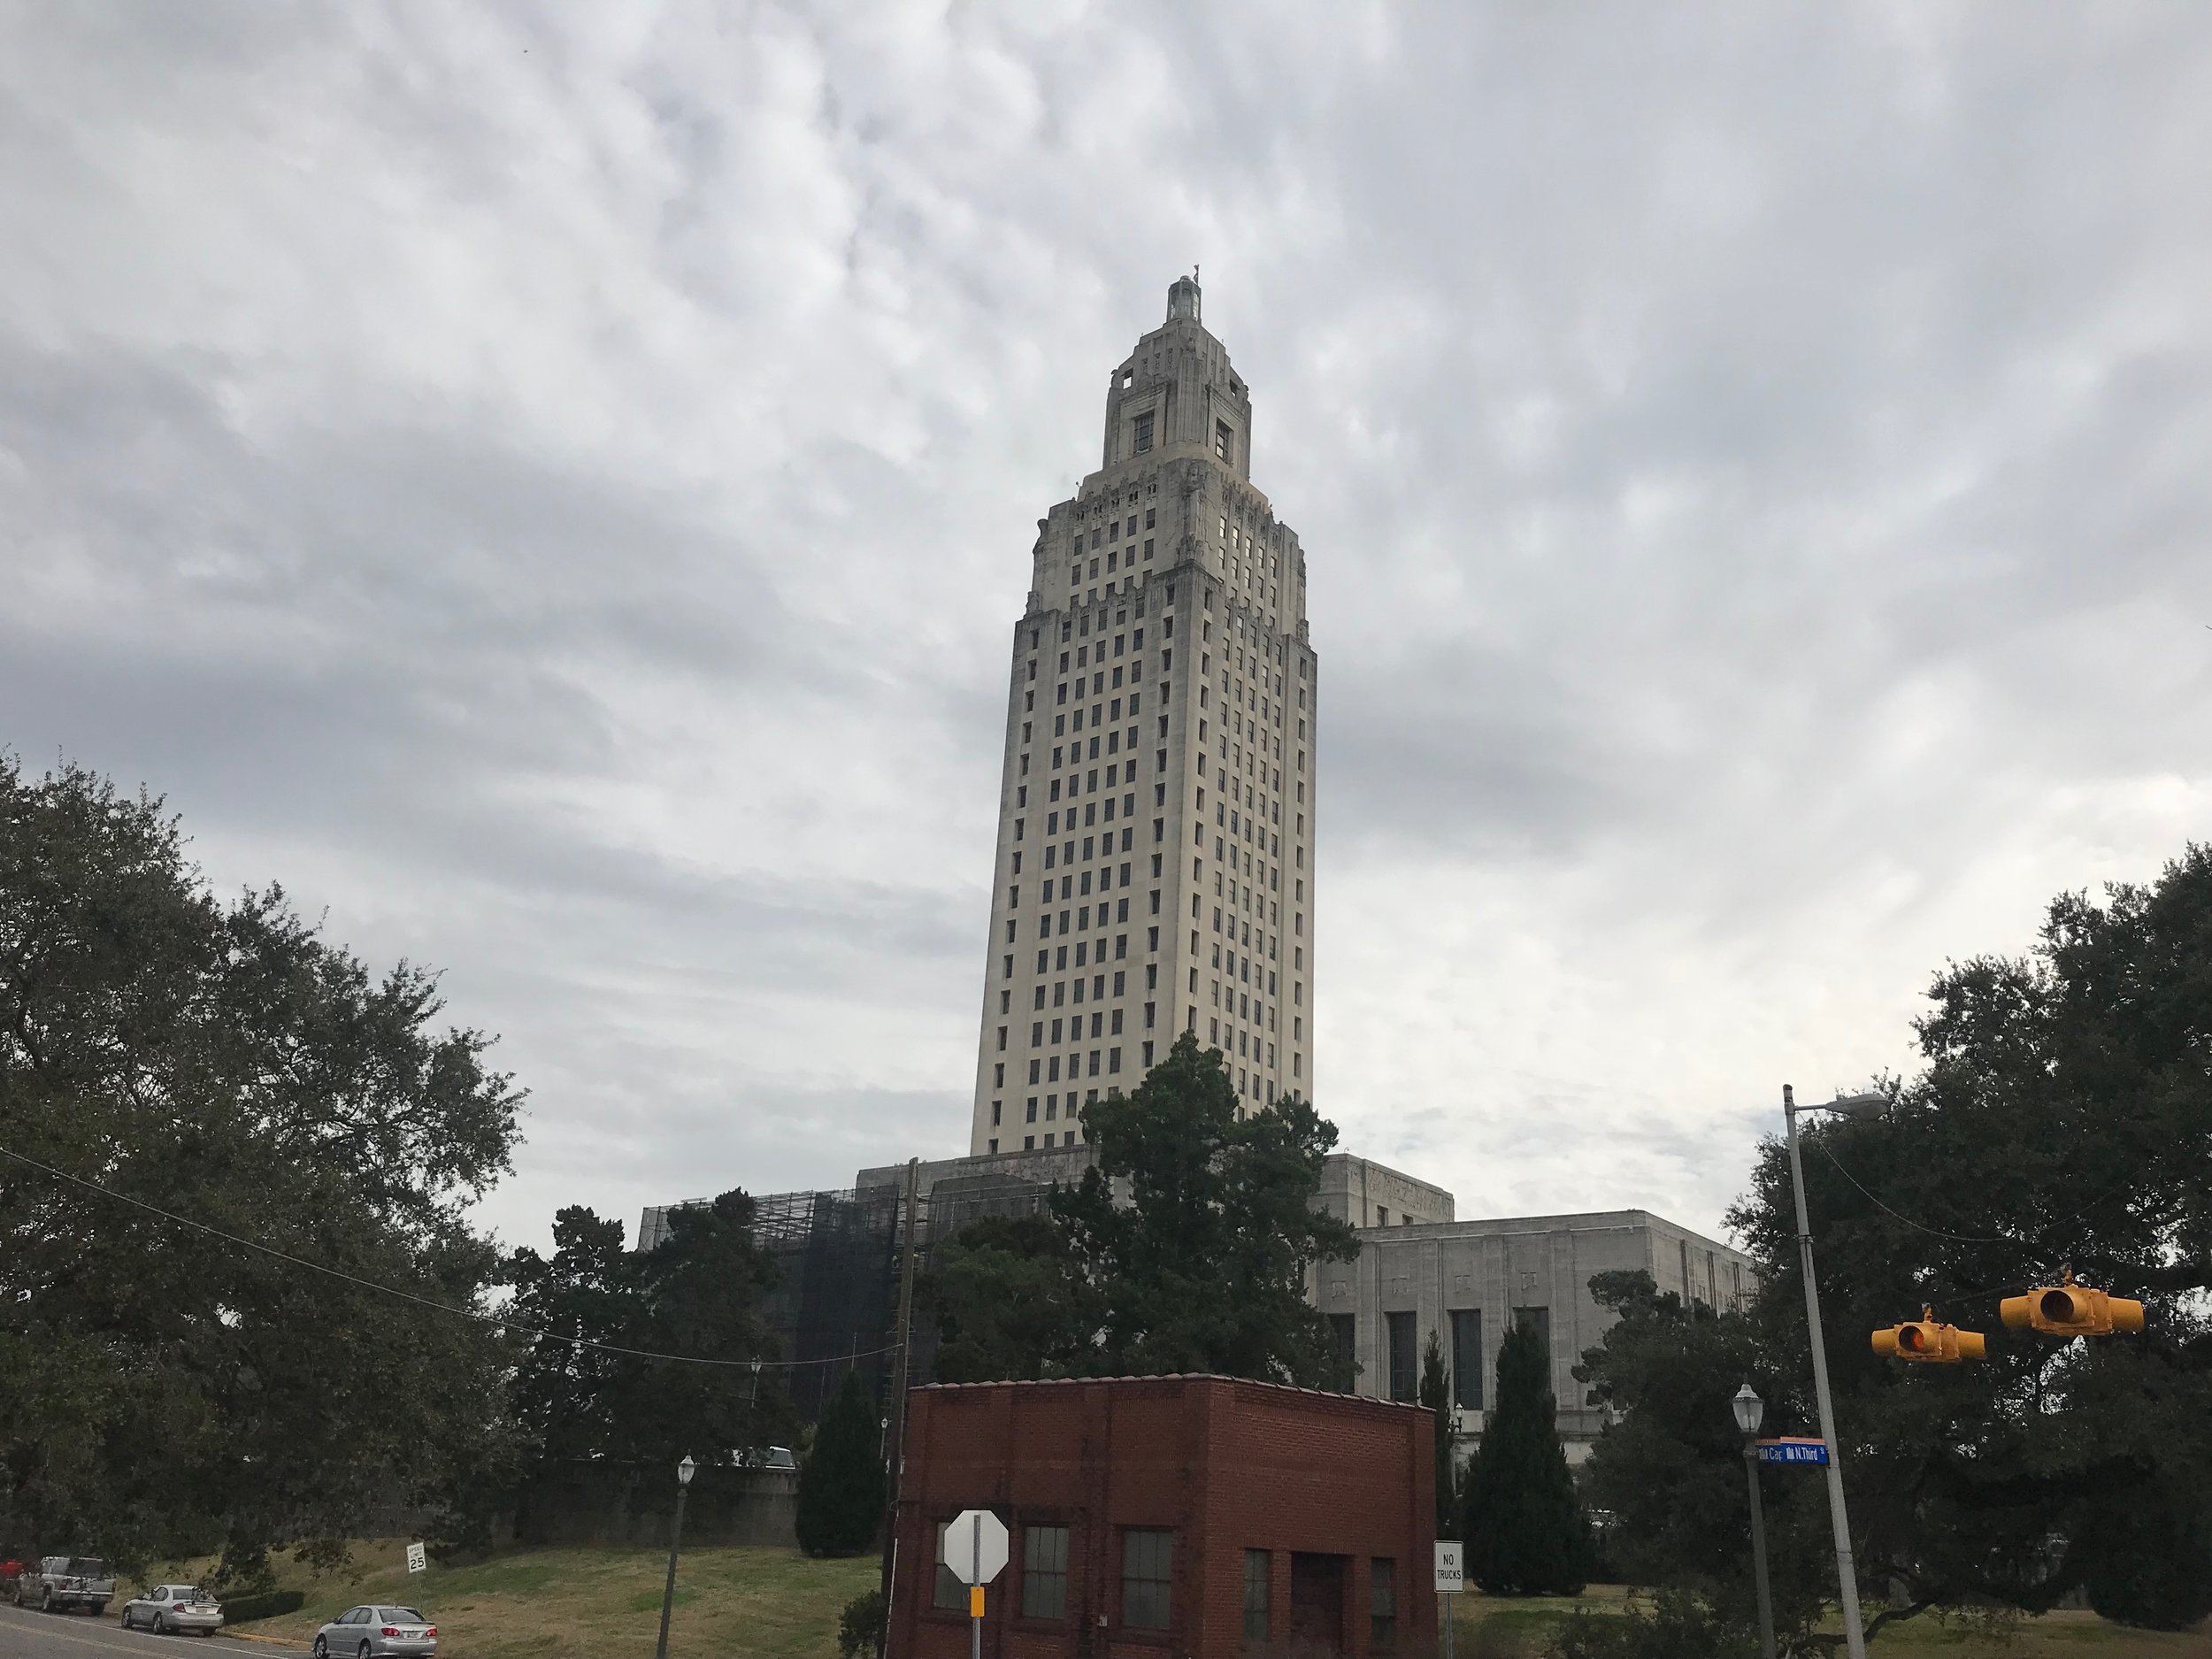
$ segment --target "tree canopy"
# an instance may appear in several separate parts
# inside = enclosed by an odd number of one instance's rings
[[[278,1535],[336,1547],[373,1509],[397,1501],[442,1507],[453,1531],[479,1527],[511,1448],[502,1409],[505,1347],[491,1325],[422,1308],[132,1207],[132,1200],[434,1302],[481,1310],[497,1253],[465,1225],[464,1207],[507,1169],[520,1094],[485,1062],[491,1040],[475,1030],[441,1028],[436,976],[406,962],[379,973],[300,920],[275,886],[219,901],[186,856],[179,826],[157,799],[121,795],[104,779],[72,766],[34,780],[0,755],[0,1146],[58,1172],[0,1158],[0,1494],[22,1525],[130,1559],[168,1549],[224,1548],[234,1565],[251,1567]]]
[[[1586,1582],[1592,1553],[1589,1532],[1556,1430],[1556,1403],[1550,1382],[1550,1356],[1537,1325],[1518,1321],[1509,1330],[1498,1353],[1496,1402],[1464,1483],[1463,1524],[1467,1577],[1481,1589],[1494,1594],[1578,1594]]]
[[[849,1555],[866,1550],[878,1536],[883,1513],[887,1481],[878,1413],[856,1370],[848,1370],[831,1400],[800,1473],[795,1527],[801,1549],[811,1555]]]
[[[1056,1190],[1039,1216],[973,1223],[936,1250],[926,1294],[943,1334],[936,1373],[948,1380],[1203,1371],[1321,1386],[1332,1363],[1325,1318],[1306,1301],[1306,1273],[1318,1261],[1353,1259],[1357,1247],[1350,1227],[1314,1208],[1323,1162],[1336,1132],[1310,1104],[1286,1096],[1270,1107],[1245,1113],[1218,1049],[1203,1049],[1186,1033],[1131,1094],[1088,1105],[1081,1120],[1095,1161],[1075,1187]]]
[[[1983,1598],[2039,1611],[2080,1587],[2108,1617],[2171,1629],[2212,1613],[2212,849],[2193,847],[2154,883],[2055,900],[2031,954],[1952,964],[1936,979],[1917,1030],[1926,1070],[1898,1085],[1886,1117],[1802,1124],[1804,1173],[1863,1594],[1876,1606],[1897,1586],[1906,1611]],[[1591,1478],[1619,1500],[1642,1479],[1654,1486],[1640,1547],[1685,1580],[1723,1571],[1695,1517],[1719,1525],[1728,1394],[1748,1376],[1785,1424],[1813,1420],[1787,1158],[1772,1141],[1729,1221],[1763,1267],[1759,1293],[1742,1319],[1696,1320],[1655,1305],[1623,1320],[1586,1359],[1589,1378],[1628,1412],[1596,1448]],[[1999,1299],[2055,1279],[2070,1263],[2085,1281],[2147,1303],[2147,1333],[2064,1342],[1999,1324]],[[1868,1333],[1916,1316],[1924,1302],[1942,1318],[1988,1334],[1988,1358],[1953,1367],[1878,1358]],[[1657,1377],[1663,1364],[1679,1364],[1687,1386],[1671,1409]]]
[[[516,1322],[549,1333],[530,1340],[514,1378],[515,1413],[542,1455],[557,1458],[611,1457],[664,1465],[688,1455],[713,1462],[734,1449],[790,1440],[797,1426],[780,1368],[755,1376],[745,1361],[780,1361],[780,1346],[760,1314],[762,1296],[775,1279],[775,1263],[754,1238],[755,1202],[734,1190],[707,1204],[676,1207],[667,1212],[668,1233],[649,1252],[626,1252],[621,1225],[580,1206],[565,1209],[555,1217],[553,1256],[519,1249],[508,1263]],[[565,1337],[660,1356],[687,1356],[712,1364],[580,1348]]]

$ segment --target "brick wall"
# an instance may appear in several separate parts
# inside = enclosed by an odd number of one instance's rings
[[[1341,1573],[1340,1653],[1358,1659],[1380,1652],[1371,1640],[1370,1563],[1379,1556],[1395,1562],[1398,1609],[1393,1654],[1412,1659],[1433,1650],[1432,1415],[1422,1409],[1217,1378],[928,1386],[913,1391],[900,1516],[891,1649],[896,1659],[962,1659],[970,1640],[965,1607],[934,1609],[936,1526],[966,1507],[991,1509],[1014,1533],[1010,1565],[988,1594],[982,1648],[989,1659],[1196,1659],[1286,1650],[1291,1638],[1293,1554],[1338,1559],[1317,1569]],[[1156,1632],[1129,1628],[1122,1604],[1122,1537],[1132,1527],[1165,1529],[1173,1538],[1169,1628]],[[1020,1613],[1025,1527],[1062,1525],[1069,1529],[1065,1617],[1034,1621]],[[1247,1645],[1243,1634],[1245,1551],[1270,1552],[1270,1634],[1264,1645]]]

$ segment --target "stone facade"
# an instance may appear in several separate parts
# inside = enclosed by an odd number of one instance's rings
[[[1453,1194],[1380,1164],[1342,1152],[1325,1156],[1316,1205],[1325,1212],[1357,1228],[1385,1227],[1452,1221],[1455,1214]]]
[[[1581,1462],[1607,1419],[1571,1374],[1584,1350],[1597,1345],[1614,1317],[1590,1295],[1592,1275],[1616,1269],[1645,1269],[1660,1288],[1710,1306],[1733,1307],[1754,1288],[1754,1265],[1743,1254],[1643,1210],[1380,1226],[1363,1230],[1357,1262],[1324,1264],[1317,1271],[1317,1302],[1335,1325],[1339,1345],[1359,1366],[1356,1391],[1365,1396],[1412,1398],[1428,1333],[1437,1333],[1454,1375],[1455,1437],[1463,1443],[1478,1440],[1494,1388],[1497,1353],[1511,1320],[1536,1319],[1548,1333],[1559,1429],[1571,1461]]]
[[[1081,1105],[1135,1085],[1182,1030],[1220,1049],[1247,1106],[1311,1092],[1317,664],[1308,641],[1302,548],[1250,481],[1252,403],[1221,344],[1202,325],[1198,284],[1184,278],[1171,288],[1167,317],[1110,376],[1101,468],[1039,523],[1027,605],[1013,633],[993,900],[970,1149],[976,1156],[1079,1144]]]

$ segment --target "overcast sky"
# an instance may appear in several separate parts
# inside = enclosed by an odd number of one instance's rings
[[[1463,1217],[1642,1205],[1714,1229],[1788,1082],[1810,1097],[1914,1064],[1910,1022],[1945,958],[2024,947],[2053,893],[2147,877],[2212,824],[2212,13],[2200,6],[1110,4],[38,4],[0,3],[0,739],[38,771],[63,755],[167,795],[219,887],[281,880],[337,941],[441,967],[452,1018],[489,1029],[531,1099],[517,1171],[484,1211],[508,1240],[536,1241],[565,1202],[622,1217],[668,1197],[849,1184],[857,1165],[964,1151],[984,960],[1005,656],[1038,518],[1096,465],[1105,381],[1190,265],[1256,407],[1253,476],[1307,548],[1320,681],[1316,1094],[1349,1148],[1450,1187]]]

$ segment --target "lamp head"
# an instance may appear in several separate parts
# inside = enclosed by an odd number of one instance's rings
[[[687,1486],[692,1480],[696,1466],[692,1457],[687,1454],[676,1469],[680,1486]]]
[[[1866,1091],[1839,1096],[1826,1102],[1801,1105],[1795,1104],[1792,1091],[1785,1087],[1785,1109],[1786,1114],[1827,1112],[1850,1118],[1878,1117],[1889,1110],[1891,1101],[1887,1095],[1877,1091]]]
[[[1755,1435],[1762,1423],[1763,1415],[1763,1402],[1747,1381],[1731,1401],[1732,1409],[1741,1432],[1747,1437]]]

